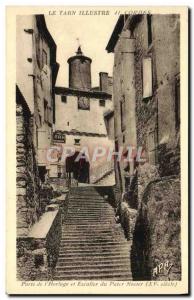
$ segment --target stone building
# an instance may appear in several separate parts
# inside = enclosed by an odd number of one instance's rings
[[[114,81],[113,92],[115,123],[115,142],[117,147],[131,145],[137,148],[143,146],[144,156],[148,165],[157,166],[160,176],[178,174],[180,166],[179,161],[179,135],[180,113],[180,92],[179,75],[180,71],[179,52],[179,33],[180,27],[178,15],[138,15],[136,16],[120,16],[106,48],[108,52],[114,52],[115,56],[114,65]],[[121,189],[125,191],[125,170],[131,169],[129,175],[133,176],[133,166],[127,166],[122,161],[119,166],[120,180]]]
[[[17,85],[27,104],[33,117],[33,141],[36,153],[36,157],[41,178],[44,181],[47,170],[46,152],[52,143],[52,126],[54,122],[54,115],[53,111],[54,107],[54,96],[55,98],[54,88],[59,67],[56,61],[56,45],[46,26],[45,20],[43,15],[37,15],[35,16],[18,16],[17,21],[17,55],[16,59],[17,65]]]
[[[45,20],[43,15],[30,16],[17,16],[17,41],[16,62],[17,66],[16,83],[16,116],[17,130],[16,134],[17,174],[17,236],[23,236],[28,235],[29,231],[32,226],[39,218],[44,209],[45,203],[48,197],[53,197],[49,187],[42,187],[45,179],[47,165],[45,152],[52,142],[53,109],[54,105],[54,87],[58,69],[58,65],[56,61],[56,45],[46,26]]]
[[[46,152],[52,143],[52,137],[54,118],[54,100],[55,96],[54,89],[58,69],[58,65],[56,61],[56,45],[46,26],[45,20],[43,15],[28,15],[24,16],[17,16],[17,45],[16,60],[17,64],[16,87],[16,171],[17,229],[17,280],[37,280],[48,277],[56,262],[61,235],[61,213],[59,205],[50,205],[53,197],[56,196],[46,177],[48,177],[48,164],[46,158]]]
[[[112,109],[112,97],[111,93],[112,85],[111,77],[108,76],[108,73],[102,72],[99,75],[99,88],[92,88],[91,81],[91,66],[92,60],[83,54],[79,46],[75,56],[73,56],[68,59],[69,69],[69,87],[55,87],[55,130],[53,134],[55,145],[61,145],[63,151],[64,147],[75,147],[76,151],[74,156],[68,158],[64,161],[60,158],[58,162],[51,164],[50,177],[65,177],[70,176],[80,182],[84,183],[94,182],[99,179],[106,172],[110,171],[111,166],[105,162],[105,157],[96,161],[92,162],[89,157],[89,161],[82,162],[82,167],[80,167],[80,162],[74,163],[75,159],[83,147],[87,147],[89,154],[92,154],[96,146],[104,147],[108,148],[113,147],[113,143],[107,134],[107,129],[105,124],[104,113]]]
[[[123,199],[128,203],[129,216],[130,220],[130,209],[139,209],[133,238],[132,265],[135,279],[148,278],[153,278],[152,270],[162,258],[169,257],[175,266],[170,278],[175,279],[180,279],[180,200],[180,143],[179,139],[180,127],[180,24],[179,15],[167,15],[158,14],[154,15],[120,15],[106,48],[108,52],[114,52],[113,85],[113,92],[115,135],[115,149],[117,150],[121,147],[131,146],[135,148],[134,158],[136,158],[137,152],[140,147],[144,161],[135,160],[129,164],[123,161],[116,163],[116,182],[117,190],[124,193]],[[120,204],[120,212],[122,216],[122,205]],[[166,278],[161,276],[158,278]]]

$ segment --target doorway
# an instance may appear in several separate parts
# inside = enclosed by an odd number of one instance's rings
[[[90,165],[86,157],[85,158],[83,153],[82,156],[77,162],[76,159],[80,152],[77,151],[73,156],[67,157],[66,162],[66,171],[69,179],[71,178],[75,180],[77,180],[77,182],[84,183],[89,183],[89,173]]]

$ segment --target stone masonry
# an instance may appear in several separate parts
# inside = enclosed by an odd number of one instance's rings
[[[131,257],[133,278],[136,280],[181,280],[181,260],[180,237],[180,179],[177,177],[171,177],[169,176],[150,183],[145,190],[140,209],[139,208],[134,234]],[[168,264],[170,268],[169,272],[166,272],[163,267],[159,273],[158,269],[161,264]]]
[[[30,228],[38,219],[41,213],[40,206],[40,199],[39,195],[40,187],[40,183],[38,175],[38,170],[36,162],[36,158],[33,144],[32,131],[32,117],[29,110],[27,105],[22,96],[18,88],[17,89],[17,95],[16,118],[17,129],[16,144],[17,166],[17,175],[16,179],[17,185],[17,236],[26,236],[28,233]]]
[[[137,280],[148,280],[152,279],[161,280],[180,280],[181,276],[180,225],[180,106],[180,24],[179,15],[121,15],[118,20],[110,39],[106,48],[107,52],[114,52],[113,91],[116,150],[127,145],[134,145],[137,149],[142,146],[144,162],[136,162],[128,166],[121,161],[116,163],[116,182],[117,188],[120,192],[120,199],[117,203],[117,212],[126,232],[130,232],[130,226],[132,219],[134,228],[132,252],[131,258],[133,278]],[[162,263],[172,263],[173,265],[169,273],[157,274],[157,266]],[[134,221],[133,213],[129,211],[137,208],[137,220]]]

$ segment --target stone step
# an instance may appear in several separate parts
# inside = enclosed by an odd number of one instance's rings
[[[123,248],[129,248],[129,245],[125,242],[127,241],[99,241],[95,242],[91,241],[84,241],[77,242],[79,241],[71,242],[70,240],[66,241],[67,240],[61,240],[60,247],[62,247],[65,249],[69,248],[73,248],[75,249],[80,247],[80,249],[88,248],[88,249],[92,250],[92,247],[101,248],[106,248],[104,247],[114,246],[114,247],[118,246],[118,248],[122,247]]]
[[[90,220],[93,224],[94,222],[99,223],[100,221],[101,225],[103,223],[111,222],[110,223],[114,222],[111,217],[103,217],[99,216],[91,217],[84,216],[86,217],[78,216],[77,218],[73,216],[66,216],[68,217],[63,219],[63,221],[66,223],[68,223],[68,221],[73,221],[77,223],[75,224],[82,224],[84,220],[84,222],[90,222]]]
[[[91,208],[93,209],[87,208],[87,209],[80,207],[78,208],[69,208],[67,212],[69,214],[77,214],[79,213],[87,215],[104,214],[108,214],[114,216],[115,216],[115,212],[113,210],[101,209],[102,210]]]
[[[104,195],[100,195],[100,194],[91,192],[87,193],[88,192],[84,193],[76,193],[78,192],[70,194],[69,195],[69,199],[74,198],[79,198],[94,199],[103,199],[104,201]]]
[[[83,266],[69,266],[63,265],[59,264],[61,265],[57,265],[56,270],[59,273],[64,272],[80,273],[87,273],[87,274],[92,273],[96,273],[96,274],[101,273],[118,272],[116,271],[128,272],[130,273],[131,271],[128,265],[124,264],[110,265],[101,264],[95,265],[89,265],[87,264]]]
[[[103,239],[110,238],[110,239],[114,238],[114,237],[118,239],[119,238],[123,237],[125,240],[125,238],[122,232],[113,232],[109,231],[105,232],[85,232],[81,231],[79,232],[69,231],[66,231],[62,232],[62,239],[77,239],[81,240],[88,239],[98,239],[102,238]]]
[[[108,216],[113,218],[114,220],[115,214],[112,212],[103,212],[105,213],[101,212],[95,211],[90,210],[92,211],[88,211],[82,212],[84,211],[79,211],[75,210],[74,212],[73,210],[69,212],[68,211],[67,216],[86,216],[91,217],[95,216],[93,217],[98,216]]]
[[[93,256],[106,255],[110,256],[119,255],[124,255],[127,251],[131,250],[129,249],[119,247],[118,248],[114,247],[114,250],[112,247],[102,248],[98,247],[91,249],[82,249],[78,248],[72,249],[72,247],[66,248],[62,247],[62,248],[60,247],[59,251],[59,255],[62,256],[62,255],[67,256],[74,256]]]
[[[100,224],[104,223],[105,224],[112,224],[112,222],[113,222],[111,218],[99,218],[101,217],[97,218],[77,218],[77,219],[73,217],[71,218],[69,217],[65,219],[62,221],[66,224],[76,225],[77,224]]]
[[[107,207],[109,208],[103,209],[102,207],[93,209],[93,208],[91,209],[90,207],[74,206],[76,207],[70,206],[68,208],[68,213],[75,212],[81,212],[87,214],[88,212],[91,213],[100,213],[104,214],[106,213],[115,214],[115,213],[114,209]]]
[[[86,235],[82,234],[82,236],[76,235],[72,233],[71,235],[62,235],[61,240],[66,241],[74,242],[81,241],[85,242],[86,241],[101,241],[99,242],[106,241],[126,241],[125,237],[121,234],[113,235],[103,235],[95,236],[95,237],[92,235]]]
[[[83,201],[79,200],[81,201],[75,201],[69,202],[68,208],[69,207],[83,207],[87,208],[88,206],[88,208],[92,207],[99,208],[104,209],[102,208],[110,209],[112,208],[113,210],[113,207],[109,205],[109,204],[104,201],[100,202],[87,202]]]
[[[120,231],[118,230],[122,227],[116,227],[115,224],[111,224],[111,226],[108,224],[90,224],[89,226],[84,224],[77,224],[73,225],[63,224],[63,228],[62,230],[63,232],[67,232],[68,230],[73,231],[78,231],[85,232],[90,231],[97,232],[95,231],[104,232],[111,232]],[[120,225],[119,223],[118,225]]]
[[[72,194],[78,192],[76,193],[80,192],[78,193],[82,192],[80,193],[84,192],[82,193],[86,192],[88,193],[90,192],[94,192],[99,194],[99,189],[96,188],[96,186],[90,186],[84,187],[78,186],[80,187],[71,187],[70,192]]]
[[[114,222],[111,217],[103,217],[99,216],[94,217],[84,216],[86,217],[78,216],[76,219],[76,216],[67,216],[67,218],[64,218],[64,222],[67,223],[69,222],[67,221],[73,221],[77,223],[77,224],[85,222],[101,222],[105,223],[110,222],[110,223]]]
[[[69,199],[87,199],[89,200],[94,199],[105,200],[104,196],[102,195],[101,195],[94,193],[89,193],[91,194],[86,193],[82,194],[84,193],[72,193],[74,194],[70,194],[68,198]]]
[[[84,199],[89,201],[94,200],[101,200],[105,201],[104,197],[97,195],[91,195],[85,194],[87,195],[76,194],[71,195],[69,196],[69,200],[73,199],[77,200],[78,199]]]
[[[88,211],[86,210],[91,211],[98,211],[111,212],[115,213],[115,212],[114,208],[110,206],[105,204],[101,205],[94,203],[86,204],[82,203],[78,205],[79,204],[73,203],[70,205],[68,205],[68,211],[71,210],[75,210]]]
[[[114,212],[114,209],[109,206],[94,204],[86,204],[86,205],[82,203],[83,204],[79,204],[79,205],[74,203],[74,204],[68,206],[68,210],[73,210],[71,209],[75,210],[80,209],[87,211],[86,210],[90,211],[94,210],[92,211],[107,211]]]
[[[87,218],[91,219],[95,218],[96,219],[100,218],[103,219],[107,219],[107,218],[112,220],[113,218],[114,220],[114,215],[106,214],[105,215],[101,214],[86,214],[76,213],[78,214],[74,213],[70,213],[72,214],[68,214],[67,217],[68,218],[86,219],[85,218],[89,219]]]
[[[89,186],[83,186],[71,187],[70,191],[71,193],[80,191],[82,192],[86,191],[88,192],[90,191],[98,193],[101,192],[101,189],[99,190],[100,189],[95,186],[91,186],[91,185]]]
[[[69,207],[67,213],[78,213],[80,212],[86,214],[106,214],[106,213],[110,214],[115,215],[115,211],[110,209],[102,208],[100,209],[92,207],[93,208],[89,207],[87,207],[85,208],[80,206],[78,207]]]
[[[70,254],[86,255],[86,256],[92,253],[97,255],[101,254],[102,255],[107,254],[113,255],[121,253],[119,254],[124,254],[128,252],[129,254],[130,249],[126,247],[123,246],[123,248],[121,251],[121,247],[114,245],[114,250],[113,247],[109,246],[101,245],[103,246],[90,247],[82,246],[84,247],[78,246],[76,247],[75,245],[71,246],[72,245],[66,246],[62,245],[61,247],[60,245],[59,253],[60,255],[65,254]]]
[[[114,216],[115,216],[114,214],[106,213],[105,214],[101,213],[92,213],[90,212],[86,213],[78,212],[74,211],[76,212],[67,213],[67,215],[65,216],[70,217],[77,217],[75,216],[82,217],[92,217],[90,218],[95,217],[111,217],[114,221]]]
[[[74,212],[68,212],[68,216],[73,217],[101,217],[99,216],[104,217],[109,217],[114,218],[114,214],[112,213],[103,213],[105,214],[101,213],[89,212],[88,213],[80,212],[81,211],[77,212],[76,211]]]
[[[78,236],[73,235],[67,236],[63,235],[65,236],[62,236],[61,241],[73,243],[80,242],[98,242],[96,241],[103,242],[111,242],[111,241],[115,242],[119,241],[124,242],[126,242],[125,237],[122,235],[112,236],[108,236],[110,235],[96,237],[90,236],[86,236],[86,235],[81,237],[77,235]]]
[[[111,236],[101,237],[97,238],[92,236],[90,237],[81,237],[81,239],[78,235],[77,237],[73,236],[67,237],[62,235],[61,242],[72,243],[96,243],[96,242],[100,243],[104,242],[108,243],[117,242],[126,243],[126,241],[124,237],[120,235],[120,236],[115,237],[115,238]]]
[[[76,199],[78,200],[73,199],[72,201],[69,201],[69,208],[72,204],[72,206],[83,206],[81,205],[86,206],[88,206],[93,205],[97,207],[103,207],[103,206],[108,208],[109,206],[111,209],[112,205],[111,207],[107,202],[103,201],[87,201],[79,199],[80,200]]]
[[[82,259],[81,260],[79,256],[77,259],[75,257],[71,257],[65,258],[63,257],[59,257],[57,264],[64,264],[67,266],[71,265],[72,266],[76,266],[88,264],[86,265],[97,265],[102,264],[109,265],[125,264],[129,265],[129,254],[128,256],[124,255],[126,256],[114,256],[109,258],[102,256],[98,256],[94,258],[93,256],[91,257],[85,256],[87,257],[82,257]]]
[[[64,219],[64,224],[69,225],[77,225],[79,226],[84,225],[89,226],[87,225],[95,225],[95,226],[99,225],[104,226],[102,225],[109,226],[115,223],[114,218],[113,220],[111,219],[107,220],[106,218],[103,222],[101,220],[97,219],[97,220],[92,218],[88,218],[88,220],[86,219],[78,218],[80,219],[72,218],[68,218],[68,217]],[[91,224],[90,223],[91,221]]]
[[[98,224],[95,224],[95,226],[91,226],[94,224],[90,224],[90,226],[82,224],[72,225],[63,224],[62,233],[66,234],[69,233],[77,235],[75,234],[92,234],[90,235],[99,234],[111,234],[122,233],[123,235],[123,230],[120,228],[113,228],[109,225],[107,226],[106,224],[106,228],[102,227],[103,226],[98,226]],[[81,227],[82,226],[84,227]]]
[[[111,273],[113,272],[106,274],[108,273],[94,274],[75,274],[63,273],[55,275],[54,280],[103,280],[110,280],[119,281],[117,280],[124,281],[130,281],[132,280],[132,276],[130,272],[117,272]]]
[[[91,191],[87,191],[89,192],[74,192],[69,194],[69,197],[88,197],[86,198],[91,197],[89,198],[95,197],[100,198],[104,198],[104,194],[100,194],[97,192]]]
[[[103,200],[101,201],[87,201],[83,199],[73,199],[69,201],[69,206],[74,205],[83,205],[87,206],[91,205],[95,205],[99,207],[104,206],[108,208],[109,207],[111,207],[108,203]]]
[[[79,260],[85,260],[87,257],[87,260],[94,259],[94,260],[98,260],[100,259],[105,261],[106,260],[113,260],[111,261],[123,259],[123,257],[130,259],[130,255],[124,252],[123,253],[116,251],[118,252],[111,252],[113,253],[107,252],[103,252],[99,251],[101,252],[91,253],[86,253],[82,252],[78,253],[72,252],[73,253],[67,252],[61,252],[60,255],[60,259],[64,259]]]
[[[106,226],[106,228],[100,227],[99,227],[97,223],[95,227],[91,225],[87,227],[82,227],[84,228],[79,227],[83,224],[75,225],[69,225],[63,224],[62,227],[62,233],[67,234],[67,233],[76,234],[87,234],[91,235],[98,234],[98,235],[103,234],[116,234],[118,233],[123,234],[123,232],[122,228],[115,228],[110,226]]]
[[[103,203],[97,202],[87,202],[81,201],[79,202],[73,201],[68,204],[68,208],[76,208],[74,207],[80,208],[87,209],[85,208],[91,209],[89,208],[94,207],[99,210],[105,209],[112,210],[114,211],[114,207],[113,207],[104,201]]]
[[[77,218],[78,221],[84,219],[90,219],[88,220],[97,219],[97,221],[100,217],[97,218],[96,216],[95,218],[91,216],[88,214],[88,217],[85,216],[85,217],[86,218],[82,217]],[[101,226],[104,224],[106,224],[106,220],[107,219],[111,221],[111,223],[115,223],[115,220],[113,216],[112,218],[103,218],[105,222],[102,223],[101,221]],[[76,219],[76,216],[69,216],[68,213],[64,219],[64,221],[71,219]],[[79,222],[77,222],[78,224],[76,225],[79,225]],[[97,225],[98,225],[100,224],[95,224]],[[93,225],[94,225],[94,224],[90,224]],[[110,222],[107,222],[108,223]]]
[[[59,268],[56,268],[57,273],[60,274],[60,273],[64,275],[66,274],[70,274],[70,276],[73,272],[76,275],[84,274],[89,275],[96,275],[101,274],[101,275],[105,274],[109,274],[114,276],[114,273],[126,274],[130,275],[131,273],[130,269],[127,268],[127,267],[124,269],[113,270],[109,268],[110,269],[103,268],[101,269],[96,267],[88,268],[73,268],[71,271],[71,268],[67,269],[66,269],[63,267]]]
[[[66,233],[73,234],[73,233],[76,235],[85,234],[94,236],[92,235],[96,234],[99,235],[103,234],[106,235],[113,234],[111,235],[119,234],[123,235],[123,230],[122,230],[119,228],[115,228],[115,229],[110,227],[110,226],[105,229],[101,226],[102,227],[97,227],[89,226],[89,228],[71,228],[71,225],[68,225],[64,224],[62,230],[62,234],[68,234]],[[72,227],[76,226],[78,225],[72,225]]]

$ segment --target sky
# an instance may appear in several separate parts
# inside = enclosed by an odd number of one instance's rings
[[[59,86],[64,86],[68,87],[68,66],[67,59],[75,54],[78,47],[78,37],[82,50],[83,54],[91,58],[92,60],[91,70],[92,78],[92,87],[99,86],[99,72],[108,72],[111,77],[112,75],[114,55],[112,53],[108,53],[105,49],[117,21],[118,17],[113,15],[107,16],[81,16],[77,15],[73,16],[59,16],[61,15],[53,16],[49,16],[45,16],[47,27],[51,34],[57,46],[57,60],[60,65],[56,85]]]

